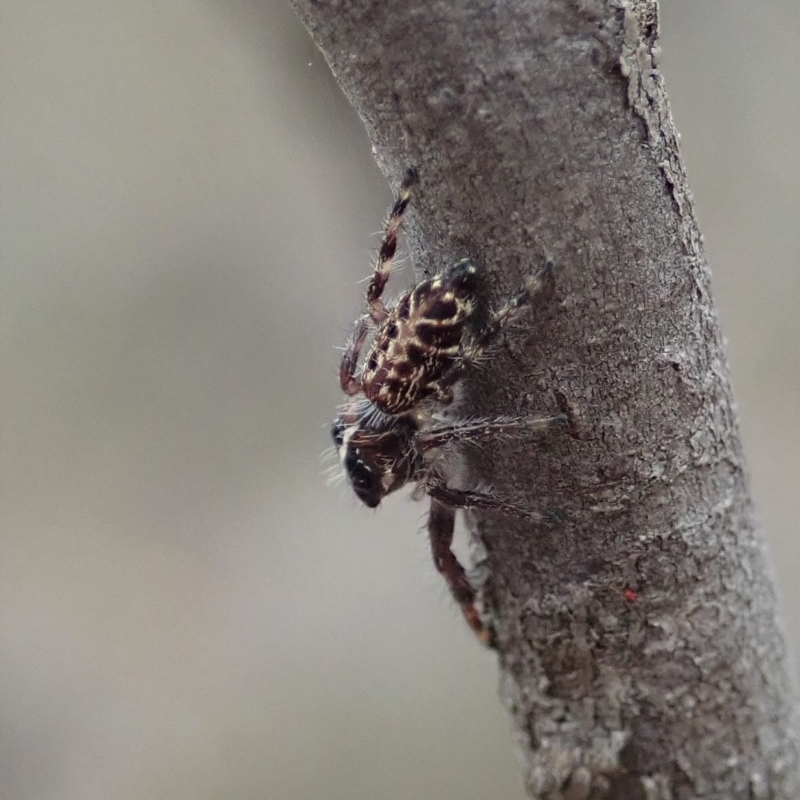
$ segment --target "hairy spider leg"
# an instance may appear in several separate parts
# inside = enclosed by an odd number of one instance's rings
[[[458,604],[468,624],[480,641],[488,647],[495,647],[495,632],[481,618],[475,605],[476,593],[469,581],[463,568],[451,549],[455,525],[455,510],[451,504],[432,498],[429,513],[428,528],[432,554],[436,568],[446,581],[453,597]]]
[[[545,514],[524,508],[488,492],[483,492],[449,487],[440,475],[436,471],[432,471],[423,478],[427,494],[432,498],[450,506],[455,509],[479,509],[499,512],[508,516],[525,519],[537,524],[548,522],[552,524],[558,521],[552,513]]]
[[[496,511],[509,516],[526,518],[537,524],[545,523],[558,524],[559,518],[556,513],[541,514],[508,502],[492,494],[449,487],[437,472],[432,471],[419,480],[431,500],[428,527],[433,558],[436,568],[445,579],[452,595],[458,604],[466,621],[481,643],[492,648],[496,647],[494,630],[483,621],[476,607],[476,592],[469,580],[464,569],[451,549],[454,532],[456,509],[480,509]]]
[[[416,433],[414,439],[415,448],[421,453],[455,442],[473,441],[483,437],[489,437],[505,434],[513,434],[525,431],[537,432],[547,430],[552,427],[566,424],[568,420],[564,413],[543,416],[487,418],[475,418],[456,421],[423,430]]]
[[[378,252],[375,267],[366,293],[367,313],[356,321],[344,349],[340,363],[339,377],[342,390],[349,395],[354,395],[363,390],[360,377],[357,373],[359,356],[369,331],[369,322],[378,325],[386,319],[388,312],[381,299],[383,292],[388,281],[397,247],[397,236],[412,194],[412,187],[418,182],[418,174],[416,168],[411,167],[407,171],[386,222],[384,233]]]
[[[550,282],[554,263],[549,257],[540,268],[526,279],[514,295],[496,312],[492,316],[478,335],[471,342],[468,355],[473,361],[480,357],[485,350],[506,326],[520,317],[531,307],[536,296],[543,292]]]
[[[368,316],[363,316],[356,321],[348,338],[341,358],[339,372],[340,386],[345,393],[350,396],[356,395],[362,391],[362,384],[361,379],[357,372],[358,359],[365,340],[369,331]]]
[[[387,316],[387,311],[381,299],[385,287],[390,275],[397,246],[397,234],[402,224],[406,209],[412,194],[412,188],[418,181],[418,174],[416,168],[412,167],[407,170],[400,187],[397,196],[387,219],[383,237],[378,252],[375,267],[367,290],[366,297],[368,314],[376,325],[381,323]]]

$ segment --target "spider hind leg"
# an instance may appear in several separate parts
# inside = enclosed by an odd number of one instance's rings
[[[397,235],[403,221],[407,207],[412,195],[412,188],[418,181],[418,174],[416,168],[410,167],[407,171],[402,181],[396,198],[388,216],[383,237],[379,248],[375,266],[367,289],[366,298],[369,316],[377,325],[386,319],[388,312],[381,299],[384,290],[390,275],[397,246]]]

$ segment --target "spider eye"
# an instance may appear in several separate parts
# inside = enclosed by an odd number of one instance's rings
[[[368,507],[373,508],[377,507],[382,499],[383,493],[379,476],[355,452],[350,451],[345,458],[344,465],[355,493]]]
[[[333,423],[331,429],[331,435],[337,449],[341,447],[343,443],[345,426],[341,419],[337,418]]]

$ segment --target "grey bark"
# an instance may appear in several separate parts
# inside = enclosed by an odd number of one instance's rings
[[[800,798],[793,689],[762,537],[755,528],[723,347],[694,211],[658,65],[657,8],[651,0],[528,0],[524,2],[339,0],[294,0],[295,6],[366,125],[379,164],[395,185],[408,164],[419,165],[421,184],[409,222],[409,247],[419,270],[430,273],[466,255],[485,265],[493,301],[505,298],[547,253],[557,261],[555,297],[525,327],[513,331],[464,392],[467,413],[536,414],[568,409],[573,434],[500,443],[468,456],[473,478],[539,509],[559,509],[563,524],[538,528],[512,518],[476,513],[477,531],[488,553],[485,604],[497,627],[503,696],[513,715],[529,794],[541,798],[737,798]]]

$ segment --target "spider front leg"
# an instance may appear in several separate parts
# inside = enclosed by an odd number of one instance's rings
[[[431,501],[428,525],[433,560],[438,571],[445,579],[453,597],[458,604],[468,624],[481,642],[488,647],[495,647],[495,632],[481,618],[476,607],[476,592],[470,583],[464,570],[451,549],[455,524],[455,508],[433,497]]]
[[[545,431],[566,424],[568,420],[565,414],[528,417],[501,417],[493,419],[479,418],[460,420],[426,429],[415,434],[414,443],[416,449],[422,453],[445,445],[452,442],[468,442],[499,435],[511,435],[528,431],[533,432]]]
[[[376,325],[386,320],[387,310],[381,300],[382,295],[390,275],[397,246],[397,234],[403,220],[407,206],[411,198],[412,188],[418,181],[418,174],[416,168],[412,167],[407,170],[386,222],[384,234],[379,248],[375,267],[366,294],[368,313]]]

